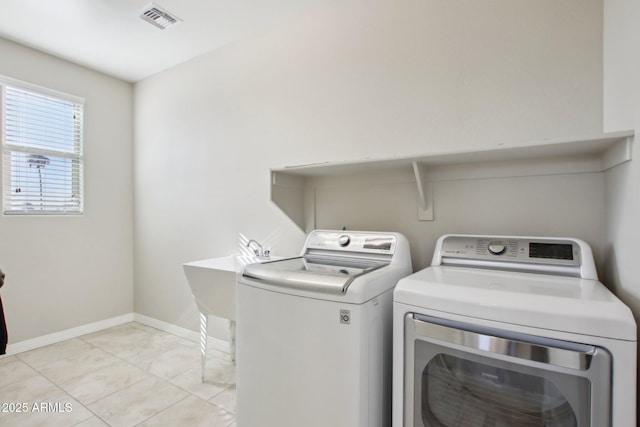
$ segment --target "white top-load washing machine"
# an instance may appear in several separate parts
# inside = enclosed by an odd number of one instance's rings
[[[412,273],[409,246],[405,237],[398,233],[316,230],[309,234],[299,257],[247,266],[239,276],[237,286],[237,372],[236,370],[238,427],[389,427],[391,418],[391,390],[393,289],[399,279]]]
[[[591,250],[585,242],[571,238],[447,235],[438,240],[431,266],[401,280],[394,291],[394,346],[393,427],[462,426],[630,427],[636,425],[636,325],[630,310],[598,280]]]

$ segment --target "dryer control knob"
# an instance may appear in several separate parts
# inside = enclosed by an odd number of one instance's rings
[[[494,255],[501,255],[505,253],[507,248],[507,245],[503,242],[495,241],[488,244],[488,252]]]
[[[350,241],[351,241],[350,236],[346,235],[343,235],[339,237],[338,242],[340,246],[345,247],[348,245],[349,245]]]

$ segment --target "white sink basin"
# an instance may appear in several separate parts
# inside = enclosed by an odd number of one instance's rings
[[[230,349],[231,359],[235,364],[235,325],[236,315],[235,311],[236,297],[236,276],[247,265],[260,262],[282,259],[282,257],[272,257],[268,259],[261,259],[256,257],[244,255],[232,255],[223,257],[191,262],[182,265],[200,314],[200,340],[201,362],[201,380],[205,382],[205,369],[207,354],[207,338],[208,316],[212,315],[230,320]]]
[[[276,258],[266,259],[261,259],[244,255],[231,255],[223,257],[191,262],[183,264],[183,268],[199,311],[206,315],[211,315],[235,321],[235,296],[236,276],[246,265],[259,262],[274,260]]]

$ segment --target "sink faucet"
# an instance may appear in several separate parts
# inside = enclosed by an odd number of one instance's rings
[[[259,258],[268,259],[270,258],[270,251],[268,250],[264,250],[263,246],[258,242],[256,240],[250,239],[246,246],[247,248],[251,248],[252,244],[253,244],[258,247],[254,249],[253,250],[254,254]]]

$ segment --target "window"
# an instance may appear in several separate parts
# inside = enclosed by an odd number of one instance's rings
[[[84,100],[0,77],[1,106],[0,129],[2,137],[3,179],[3,208],[5,214],[81,214],[83,207],[83,157],[82,153],[83,137],[82,125]]]

